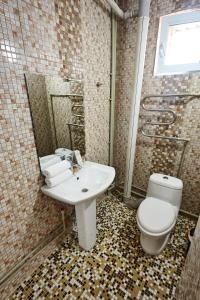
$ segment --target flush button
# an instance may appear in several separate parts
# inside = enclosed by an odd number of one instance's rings
[[[163,176],[163,179],[168,179],[168,177],[167,176]]]

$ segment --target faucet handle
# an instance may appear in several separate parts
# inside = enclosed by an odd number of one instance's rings
[[[83,164],[83,162],[79,151],[77,150],[73,151],[72,152],[72,153],[65,158],[71,163],[71,170],[74,167],[78,167],[79,169],[82,168]]]
[[[65,159],[70,162],[73,162],[74,158],[74,151],[72,151],[69,155],[65,156]]]
[[[74,157],[78,166],[80,167],[78,168],[82,168],[83,164],[83,162],[82,158],[80,154],[80,151],[79,150],[75,150],[74,153]]]

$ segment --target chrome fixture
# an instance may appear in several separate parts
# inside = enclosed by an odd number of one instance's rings
[[[72,107],[72,111],[74,111],[74,108],[79,107],[83,107],[83,105],[81,104],[73,104]]]
[[[80,127],[84,127],[84,125],[77,124],[73,123],[75,124],[71,123],[67,123],[67,125],[71,126]]]
[[[74,113],[74,109],[78,107],[83,107],[81,108],[85,107],[81,104],[73,104],[71,108],[72,114],[73,117],[77,117],[84,118],[84,115],[80,114]]]
[[[72,153],[68,156],[66,158],[70,163],[71,164],[71,168],[70,168],[73,174],[75,174],[75,168],[78,168],[80,170],[82,167],[78,162],[76,159],[76,156],[74,151],[72,151]]]
[[[172,119],[170,121],[166,122],[152,122],[148,120],[148,121],[143,124],[140,130],[143,136],[153,138],[168,140],[172,141],[183,142],[183,148],[177,173],[177,177],[180,177],[181,168],[183,163],[186,147],[190,140],[188,139],[176,137],[166,136],[162,135],[150,134],[145,132],[144,127],[150,125],[150,126],[163,125],[169,125],[174,124],[177,118],[176,114],[173,110],[169,109],[156,109],[146,108],[145,103],[147,99],[154,98],[168,98],[172,97],[183,98],[189,98],[188,100],[184,102],[186,104],[196,98],[200,98],[200,95],[196,94],[164,94],[162,95],[149,95],[144,97],[141,102],[141,105],[144,110],[149,112],[153,112],[168,113],[172,115]]]

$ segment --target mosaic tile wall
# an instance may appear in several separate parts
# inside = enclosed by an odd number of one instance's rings
[[[101,0],[95,1],[93,0],[81,1],[82,27],[83,53],[84,75],[84,99],[85,119],[87,120],[85,124],[86,144],[86,159],[106,164],[108,163],[109,141],[109,116],[110,80],[111,36],[111,26],[109,8],[105,0]],[[96,85],[98,81],[101,85],[99,88]]]
[[[59,74],[63,77],[67,77],[71,78],[82,79],[82,48],[81,25],[81,2],[83,1],[77,0],[71,0],[66,2],[66,0],[55,0],[56,22],[56,28],[58,40],[59,50],[59,55],[63,63]]]
[[[196,99],[186,105],[171,98],[169,102],[163,99],[148,102],[148,107],[170,107],[176,111],[178,117],[176,123],[168,128],[162,128],[156,129],[156,133],[162,133],[164,130],[167,135],[177,136],[191,139],[187,148],[184,162],[180,176],[184,183],[183,200],[182,209],[198,214],[200,213],[200,180],[199,176],[200,162],[200,141],[198,133],[198,129],[200,125],[199,117],[200,109],[200,101]],[[124,180],[126,152],[128,134],[129,118],[133,73],[134,56],[136,43],[137,20],[119,21],[118,34],[117,57],[117,97],[116,118],[117,120],[115,142],[115,164],[117,171],[119,183]],[[177,1],[172,0],[168,1],[151,1],[150,20],[145,63],[142,96],[150,94],[173,93],[200,93],[200,77],[199,73],[192,73],[188,75],[161,76],[157,77],[153,77],[154,59],[155,55],[158,29],[160,16],[176,12],[185,9],[200,8],[200,3],[198,0],[190,1],[183,0]],[[181,143],[178,144],[173,142],[157,140],[144,137],[138,131],[135,165],[133,183],[142,188],[146,189],[149,177],[152,172],[161,172],[176,176],[181,153],[183,148]],[[150,116],[141,110],[140,115],[139,130],[144,122]],[[125,9],[135,5],[135,1],[132,0],[128,1],[121,1],[120,5]]]
[[[24,1],[1,1],[0,7],[1,21],[0,41],[1,55],[1,126],[0,139],[1,166],[0,170],[1,184],[1,200],[0,204],[1,216],[1,227],[0,231],[1,243],[1,250],[0,261],[2,275],[38,244],[40,240],[54,229],[60,222],[58,207],[54,203],[53,201],[41,195],[39,191],[41,182],[30,115],[23,74],[25,71],[36,72],[43,72],[57,75],[62,65],[59,56],[59,50],[57,46],[57,38],[55,30],[55,20],[54,3],[50,1],[46,5],[41,2],[39,8],[37,0],[32,5]]]
[[[42,1],[38,0],[31,1],[25,0],[2,0],[0,4],[0,48],[1,80],[0,84],[1,100],[0,158],[1,196],[0,208],[1,218],[0,236],[1,240],[0,271],[2,276],[35,247],[45,237],[60,224],[59,206],[50,199],[40,193],[41,179],[39,169],[28,102],[23,74],[26,72],[50,75],[58,75],[82,78],[82,61],[86,66],[85,77],[86,113],[86,127],[88,131],[86,139],[86,146],[88,153],[88,158],[103,162],[107,162],[108,148],[108,125],[109,85],[109,71],[108,62],[110,58],[110,16],[105,3],[98,1],[67,1],[59,0]],[[85,46],[81,48],[81,36],[80,29],[87,31],[82,34],[85,40]],[[95,84],[97,80],[104,84],[98,90]],[[104,38],[108,36],[108,41],[103,48]],[[84,59],[80,59],[83,51]],[[80,22],[80,16],[82,20],[82,26]],[[73,90],[79,90],[75,86]],[[92,118],[94,112],[96,117]],[[96,142],[100,147],[96,147]],[[91,44],[95,45],[92,49]]]

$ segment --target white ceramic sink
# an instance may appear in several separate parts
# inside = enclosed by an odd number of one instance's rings
[[[83,166],[76,174],[71,176],[69,179],[54,187],[50,188],[45,185],[42,188],[42,192],[53,198],[68,204],[75,205],[79,203],[96,197],[103,192],[109,187],[113,180],[115,176],[115,169],[111,167],[91,162],[86,161]]]
[[[96,239],[96,197],[105,191],[106,191],[113,181],[115,176],[115,169],[108,166],[86,161],[83,166],[76,174],[71,176],[65,181],[54,187],[50,188],[45,185],[41,188],[43,193],[55,199],[68,204],[75,205],[79,242],[80,246],[86,250],[90,249],[94,246]]]

